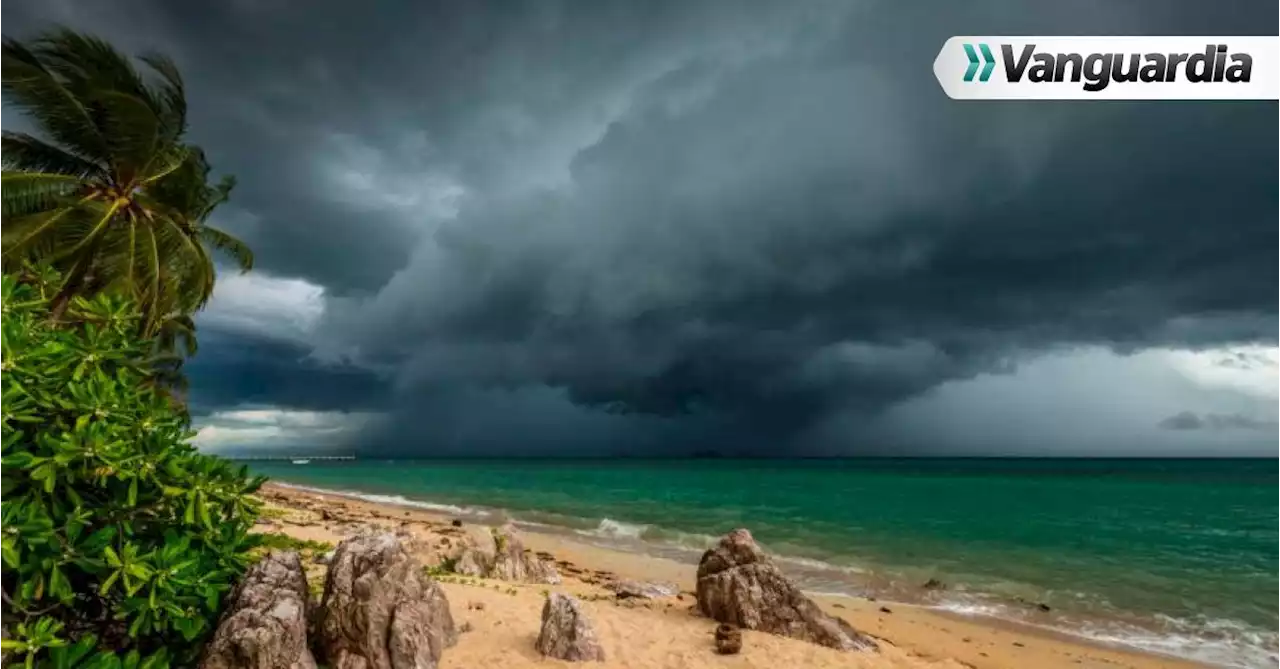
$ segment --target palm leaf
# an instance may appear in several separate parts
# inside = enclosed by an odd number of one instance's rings
[[[224,175],[217,185],[211,191],[208,195],[207,201],[199,211],[197,216],[197,220],[202,221],[206,220],[215,208],[229,199],[230,193],[236,185],[237,181],[234,175]]]
[[[74,257],[82,250],[98,241],[114,218],[121,205],[120,199],[110,203],[97,219],[96,223],[86,233],[80,237],[79,241],[68,249],[59,253],[59,257]]]
[[[4,169],[75,176],[82,179],[105,176],[105,172],[101,166],[55,146],[26,133],[8,131],[4,131],[0,146]]]
[[[188,357],[194,356],[198,351],[198,345],[196,337],[196,327],[192,318],[186,313],[173,314],[166,318],[162,326],[171,339],[181,343],[184,354]]]
[[[233,257],[243,273],[252,269],[254,261],[254,256],[247,244],[235,237],[218,229],[202,225],[199,232],[200,238],[212,247]]]
[[[31,118],[42,132],[82,158],[92,159],[105,157],[105,143],[88,109],[73,93],[44,66],[36,55],[22,43],[5,38],[2,49],[2,90],[7,102]]]
[[[204,306],[212,295],[214,280],[213,263],[201,244],[196,240],[172,218],[166,216],[161,219],[163,224],[170,234],[164,235],[180,243],[183,257],[179,258],[179,254],[175,253],[171,255],[175,269],[184,275],[185,282],[181,294],[188,297],[190,310],[196,310]]]
[[[83,181],[77,176],[64,174],[11,172],[6,171],[0,177],[0,199],[3,203],[3,215],[7,221],[12,218],[52,210],[64,204],[65,199],[83,186]]]
[[[165,123],[167,133],[175,139],[185,134],[187,110],[185,96],[185,85],[176,64],[168,57],[158,53],[147,53],[139,57],[161,78],[157,90],[157,94],[164,104],[164,112],[159,115]]]
[[[147,178],[161,146],[161,121],[147,102],[134,95],[118,91],[108,90],[93,93],[92,96],[99,113],[99,122],[104,134],[117,181],[121,183],[130,183],[139,178]]]
[[[91,195],[71,205],[54,210],[12,220],[6,223],[3,230],[3,256],[6,263],[31,255],[33,249],[40,246],[56,246],[57,241],[58,225],[80,212],[80,208],[91,201]],[[7,183],[5,187],[7,194],[8,188]]]
[[[46,33],[32,42],[32,50],[49,71],[61,78],[72,91],[84,95],[103,90],[110,90],[140,97],[150,97],[144,80],[128,57],[118,51],[106,41],[93,36],[62,27]]]
[[[157,152],[151,163],[147,167],[147,174],[140,180],[143,185],[152,184],[164,179],[178,170],[188,161],[190,154],[190,149],[182,146],[176,146]]]
[[[149,290],[147,294],[150,298],[145,309],[142,322],[144,331],[149,331],[153,325],[156,311],[156,305],[160,297],[161,274],[163,270],[163,263],[160,255],[159,246],[153,226],[146,226],[148,246],[147,266],[148,270]]]

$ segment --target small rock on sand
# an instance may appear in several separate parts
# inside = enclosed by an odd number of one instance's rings
[[[728,655],[736,654],[740,652],[742,648],[742,638],[741,631],[732,625],[726,624],[721,624],[716,627],[714,634],[717,653]]]
[[[678,594],[678,587],[672,584],[635,581],[631,580],[620,580],[605,585],[606,589],[614,592],[619,599],[637,598],[642,599],[656,599],[668,597]]]
[[[551,593],[544,604],[541,616],[542,620],[541,630],[536,643],[536,648],[542,655],[568,661],[604,661],[605,655],[593,627],[586,617],[581,604],[577,599],[560,593]]]

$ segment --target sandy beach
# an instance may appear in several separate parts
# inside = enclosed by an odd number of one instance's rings
[[[808,643],[757,632],[744,631],[744,650],[737,656],[720,656],[713,652],[712,632],[716,623],[697,614],[693,594],[694,569],[689,565],[654,557],[593,546],[562,537],[525,531],[521,535],[527,548],[553,558],[564,581],[556,586],[520,584],[482,579],[442,579],[456,621],[470,630],[443,656],[442,669],[494,666],[517,668],[569,664],[543,658],[533,648],[546,591],[566,592],[582,599],[607,651],[607,661],[600,666],[652,669],[674,667],[856,667],[867,669],[949,668],[1006,669],[1084,667],[1141,669],[1202,666],[1190,662],[1095,645],[1045,630],[984,618],[969,618],[910,605],[848,597],[814,597],[825,610],[881,641],[880,653],[841,652]],[[270,484],[261,491],[267,510],[259,530],[333,545],[362,530],[378,527],[412,536],[414,549],[427,565],[432,562],[432,549],[456,531],[447,515]],[[682,592],[676,596],[652,600],[619,599],[601,585],[612,578],[677,584]],[[324,565],[310,562],[307,575],[314,582],[322,582]]]

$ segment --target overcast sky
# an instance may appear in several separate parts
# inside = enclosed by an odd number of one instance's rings
[[[1276,455],[1278,201],[1276,102],[963,103],[944,97],[930,67],[944,40],[956,34],[1275,34],[1277,2],[982,1],[622,2],[442,2],[10,0],[4,4],[4,34],[27,38],[55,21],[92,31],[133,53],[157,48],[175,57],[187,78],[194,140],[241,185],[213,221],[249,241],[259,258],[254,273],[221,275],[212,305],[199,317],[201,351],[189,368],[202,447],[406,454],[680,454],[709,449],[748,454]],[[5,127],[22,123],[6,108]]]

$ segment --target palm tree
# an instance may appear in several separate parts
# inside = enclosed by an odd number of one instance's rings
[[[121,286],[132,292],[144,309],[144,330],[153,334],[164,315],[172,310],[188,314],[204,305],[212,291],[214,266],[204,245],[229,251],[243,271],[252,266],[252,256],[242,242],[205,224],[210,211],[225,199],[234,181],[210,187],[206,181],[209,169],[202,153],[181,142],[186,126],[185,89],[175,63],[156,53],[140,57],[148,76],[140,73],[131,60],[103,41],[64,28],[25,43],[6,38],[3,42],[3,93],[6,100],[32,119],[40,135],[5,131],[3,135],[3,270],[13,271],[29,261],[48,263],[63,273],[63,282],[53,300],[53,317],[59,318],[73,296]]]
[[[189,386],[183,368],[186,359],[197,353],[196,325],[190,314],[204,306],[211,295],[216,275],[216,268],[204,248],[197,243],[197,262],[181,265],[175,269],[161,268],[162,276],[173,277],[174,288],[163,292],[153,318],[144,331],[153,337],[153,350],[146,362],[151,372],[151,383],[168,396],[179,412],[186,413],[185,397]],[[236,183],[234,177],[226,176],[215,186],[208,183],[210,168],[201,150],[193,147],[188,160],[183,166],[148,189],[152,196],[167,207],[185,231],[206,244],[231,255],[242,270],[247,271],[253,264],[253,253],[243,242],[206,224],[207,217],[218,205],[227,200]]]
[[[224,252],[232,258],[242,272],[252,268],[254,256],[248,246],[238,239],[207,224],[207,219],[216,207],[227,200],[236,183],[233,176],[225,176],[215,185],[209,185],[210,166],[199,148],[189,147],[187,160],[176,170],[146,189],[147,194],[166,210],[190,244],[186,251],[168,258],[169,265],[158,268],[159,275],[171,287],[160,294],[152,323],[153,330],[178,316],[187,315],[203,307],[211,295],[216,277],[216,268],[205,246]]]

